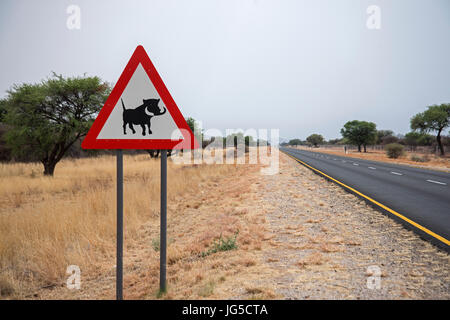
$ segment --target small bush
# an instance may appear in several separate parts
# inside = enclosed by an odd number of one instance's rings
[[[214,281],[208,281],[204,286],[199,289],[198,294],[199,296],[203,297],[207,297],[213,294],[215,286],[215,285]]]
[[[431,160],[426,156],[412,155],[411,158],[412,161],[419,162],[427,162]]]
[[[401,145],[397,143],[393,143],[385,146],[386,153],[389,158],[393,158],[395,159],[403,155],[404,151],[404,147]]]
[[[155,251],[159,251],[160,249],[160,240],[158,239],[153,239],[152,242],[152,246]]]
[[[152,246],[155,251],[160,251],[160,240],[159,238],[155,238],[153,239],[152,240]],[[169,245],[173,243],[173,239],[171,238],[170,237],[167,241],[167,245]]]
[[[206,251],[202,252],[200,256],[205,257],[211,254],[221,251],[225,251],[232,250],[237,248],[236,239],[239,232],[237,230],[234,236],[224,239],[223,238],[221,234],[218,240],[219,241],[214,241],[212,247]]]

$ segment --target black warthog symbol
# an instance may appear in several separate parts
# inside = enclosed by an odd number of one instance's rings
[[[160,99],[143,99],[143,104],[139,106],[134,109],[126,109],[123,100],[121,99],[122,104],[123,108],[123,130],[126,135],[126,128],[127,124],[134,134],[137,132],[133,129],[133,125],[140,125],[142,128],[142,135],[145,136],[146,132],[145,126],[148,125],[148,133],[152,134],[150,121],[153,116],[157,116],[162,115],[166,113],[166,107],[161,113],[161,111],[158,105]]]

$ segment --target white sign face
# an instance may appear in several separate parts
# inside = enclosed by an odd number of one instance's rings
[[[96,139],[184,139],[172,117],[141,64],[139,64],[115,106]]]

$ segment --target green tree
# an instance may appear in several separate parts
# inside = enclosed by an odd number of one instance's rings
[[[404,142],[405,144],[410,146],[413,150],[415,150],[417,146],[431,145],[432,144],[433,136],[432,136],[428,134],[415,131],[413,131],[406,134],[405,135]]]
[[[342,139],[338,138],[334,139],[331,139],[327,142],[330,143],[328,144],[335,145],[340,143]]]
[[[302,143],[303,142],[299,139],[292,139],[289,141],[289,145],[296,145],[294,146],[298,145],[301,145]]]
[[[322,135],[318,134],[311,134],[311,135],[307,137],[306,141],[315,146],[316,147],[324,142],[324,139]]]
[[[5,116],[7,111],[6,108],[6,100],[0,100],[0,122],[3,122]]]
[[[189,117],[185,119],[189,127],[193,133],[198,129],[198,124],[194,118],[190,117]]]
[[[377,141],[374,142],[377,143],[383,143],[383,139],[386,137],[390,137],[394,136],[394,131],[390,130],[377,130]]]
[[[189,117],[185,119],[188,125],[198,142],[201,148],[204,148],[205,146],[203,144],[204,137],[203,130],[200,125],[198,121],[191,117]]]
[[[100,110],[110,91],[110,86],[97,77],[77,77],[65,78],[60,75],[53,74],[53,77],[36,84],[27,84],[15,85],[7,93],[7,97],[0,103],[7,109],[3,120],[10,128],[6,135],[6,141],[14,156],[19,158],[25,157],[29,160],[40,160],[44,167],[44,175],[52,176],[56,165],[72,145],[79,139],[86,135],[96,115]]]
[[[433,132],[437,132],[436,140],[440,150],[442,157],[445,153],[441,139],[441,135],[442,131],[450,125],[450,103],[446,104],[434,105],[428,107],[426,111],[417,114],[411,118],[411,130],[418,131],[424,133]]]
[[[224,138],[224,145],[227,146],[233,146],[237,149],[238,145],[245,144],[245,138],[242,132],[236,132],[238,133],[233,133]]]
[[[246,136],[244,137],[245,141],[245,145],[248,146],[254,146],[256,144],[255,141],[254,141],[252,136]]]
[[[366,145],[375,143],[377,136],[376,124],[371,122],[354,120],[346,123],[342,129],[341,128],[341,133],[344,138],[350,143],[358,146],[358,151],[361,152],[361,146],[364,146],[364,152],[366,152]]]

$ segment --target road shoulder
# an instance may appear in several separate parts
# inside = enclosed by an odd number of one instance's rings
[[[371,207],[360,199],[312,172],[284,154],[280,154],[280,175],[265,177],[265,189],[261,191],[261,197],[273,207],[267,212],[268,228],[275,237],[271,240],[272,248],[265,252],[265,263],[272,266],[274,276],[264,285],[277,288],[276,292],[289,299],[450,299],[449,288],[449,255],[433,246],[399,224]],[[381,273],[381,286],[378,290],[368,288],[367,283],[378,269]]]

